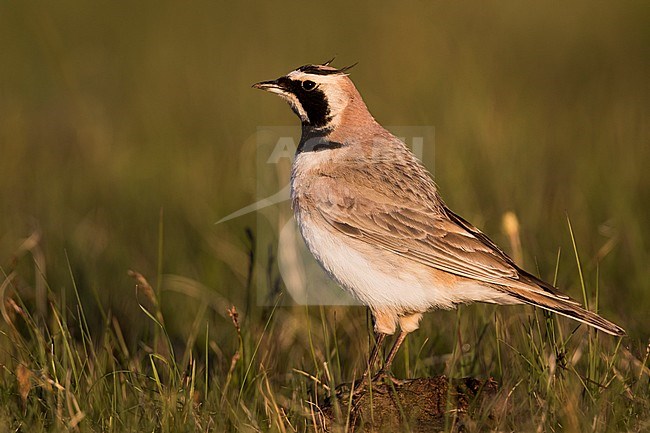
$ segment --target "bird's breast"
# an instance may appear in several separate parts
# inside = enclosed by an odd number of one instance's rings
[[[294,167],[291,183],[292,206],[298,227],[307,247],[316,260],[329,275],[333,279],[362,303],[376,309],[390,309],[396,311],[425,311],[431,308],[451,308],[454,304],[453,296],[446,287],[436,284],[436,279],[432,277],[431,270],[414,262],[409,262],[376,246],[349,237],[332,227],[322,216],[319,208],[332,205],[328,202],[321,202],[324,193],[314,194],[315,189],[326,188],[332,180],[304,171],[305,165]]]

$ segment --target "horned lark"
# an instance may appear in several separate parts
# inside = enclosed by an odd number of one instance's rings
[[[302,122],[302,137],[292,166],[291,185],[292,207],[302,235],[311,253],[332,278],[371,310],[378,341],[369,359],[369,368],[374,364],[385,336],[394,334],[399,325],[400,333],[386,359],[384,369],[388,369],[407,334],[417,329],[423,313],[437,308],[450,309],[457,305],[479,301],[498,304],[530,304],[571,318],[613,335],[621,336],[626,333],[622,328],[587,310],[551,285],[523,270],[482,232],[447,207],[427,170],[401,141],[380,125],[369,112],[348,74],[349,68],[336,69],[328,63],[320,65],[305,65],[275,80],[256,83],[253,87],[274,93],[287,101]]]

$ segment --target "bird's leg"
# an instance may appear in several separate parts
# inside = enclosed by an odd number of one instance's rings
[[[377,361],[384,341],[387,334],[381,333],[377,333],[376,342],[369,358],[368,364],[364,374],[364,379],[368,375]]]
[[[389,370],[396,355],[400,347],[408,334],[408,332],[402,330],[399,335],[390,351],[385,363],[383,370]]]
[[[400,347],[404,341],[409,332],[402,330],[396,340],[387,357],[384,365],[382,368],[373,379],[373,381],[379,380],[387,376],[390,371],[390,368],[395,357]],[[390,378],[397,385],[401,384],[401,382]]]
[[[369,357],[368,363],[366,368],[361,378],[357,383],[355,387],[355,393],[359,391],[363,388],[365,382],[377,360],[379,357],[380,351],[386,336],[386,333],[376,332],[376,341],[372,351]]]

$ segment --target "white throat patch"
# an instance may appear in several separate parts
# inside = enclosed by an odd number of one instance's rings
[[[295,95],[289,92],[287,92],[279,88],[271,88],[267,90],[278,95],[288,102],[292,109],[300,118],[302,122],[309,122],[309,118],[306,112]]]

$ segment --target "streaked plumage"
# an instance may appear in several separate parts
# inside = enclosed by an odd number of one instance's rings
[[[305,65],[275,81],[258,83],[255,87],[276,93],[287,100],[302,122],[302,139],[293,165],[291,181],[293,209],[306,244],[317,260],[337,282],[370,308],[375,318],[375,330],[381,334],[393,334],[399,324],[402,332],[388,359],[388,365],[407,332],[417,329],[422,313],[435,308],[452,308],[458,304],[480,301],[501,304],[525,303],[537,306],[577,320],[614,335],[625,335],[623,329],[587,310],[552,286],[521,269],[482,232],[446,207],[429,173],[404,144],[375,121],[346,72],[324,65]]]

